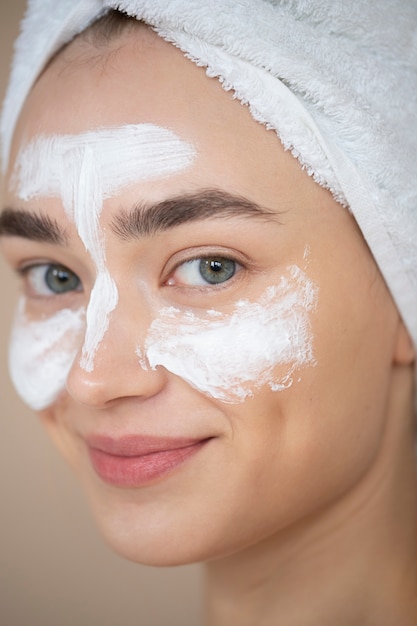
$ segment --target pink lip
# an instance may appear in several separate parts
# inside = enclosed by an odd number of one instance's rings
[[[123,487],[139,487],[168,475],[198,452],[210,439],[166,438],[134,435],[115,439],[104,436],[99,436],[87,438],[88,451],[93,468],[100,478],[105,482],[112,485]]]

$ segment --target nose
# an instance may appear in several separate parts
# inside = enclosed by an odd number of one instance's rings
[[[149,398],[157,394],[164,388],[169,374],[164,368],[158,367],[154,370],[142,366],[137,351],[143,344],[147,329],[152,318],[143,308],[139,311],[132,311],[132,305],[119,303],[115,310],[110,314],[109,326],[100,343],[94,357],[92,371],[86,371],[81,364],[81,349],[75,359],[67,379],[67,390],[69,394],[77,403],[94,408],[104,408],[114,401],[124,398],[133,398],[144,399]]]

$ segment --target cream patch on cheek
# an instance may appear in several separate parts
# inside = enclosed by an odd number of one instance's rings
[[[35,410],[43,410],[53,403],[65,387],[68,374],[78,351],[79,344],[85,325],[85,310],[81,309],[75,312],[68,309],[63,309],[56,314],[41,321],[29,322],[24,313],[25,303],[23,298],[19,305],[12,334],[9,353],[9,366],[11,378],[18,393],[24,402]]]
[[[18,155],[12,184],[17,188],[19,197],[23,200],[42,197],[61,197],[66,215],[76,224],[81,240],[95,263],[97,274],[86,315],[86,331],[80,364],[88,373],[94,369],[94,356],[108,328],[110,315],[117,305],[118,291],[115,283],[107,269],[104,237],[100,227],[100,217],[104,200],[113,196],[129,185],[154,178],[169,176],[191,166],[195,156],[193,147],[180,139],[169,130],[150,124],[139,124],[113,128],[105,128],[77,135],[40,136],[28,144]]]
[[[145,342],[144,350],[136,349],[143,369],[162,366],[208,396],[229,403],[238,403],[254,395],[255,391],[268,384],[274,392],[290,387],[293,382],[292,376],[298,368],[315,363],[313,352],[313,341],[309,315],[316,305],[318,289],[302,270],[292,265],[278,285],[269,287],[257,302],[242,300],[236,303],[233,313],[229,315],[216,311],[207,311],[204,318],[198,317],[191,311],[186,311],[171,307],[162,309],[159,315],[151,324]]]

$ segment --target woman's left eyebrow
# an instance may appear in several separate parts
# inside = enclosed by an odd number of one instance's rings
[[[56,221],[45,215],[41,214],[36,214],[27,210],[6,208],[0,213],[0,237],[19,237],[39,242],[63,245],[68,245],[68,237],[64,229],[62,229]]]
[[[195,192],[176,196],[154,203],[140,202],[129,212],[124,210],[114,218],[111,226],[114,233],[122,240],[128,240],[143,237],[149,237],[189,222],[194,222],[208,219],[242,217],[270,222],[279,223],[280,212],[264,207],[245,197],[232,194],[220,189],[206,189]]]

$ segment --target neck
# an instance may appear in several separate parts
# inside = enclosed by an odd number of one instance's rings
[[[374,624],[381,626],[411,626],[417,623],[417,485],[412,408],[404,403],[404,389],[395,395],[395,388],[390,409],[402,418],[389,419],[379,453],[368,473],[350,491],[326,509],[315,514],[314,518],[302,520],[296,527],[281,530],[274,536],[231,556],[211,562],[206,566],[207,576],[208,626],[275,626],[279,623],[288,626],[370,626]]]

